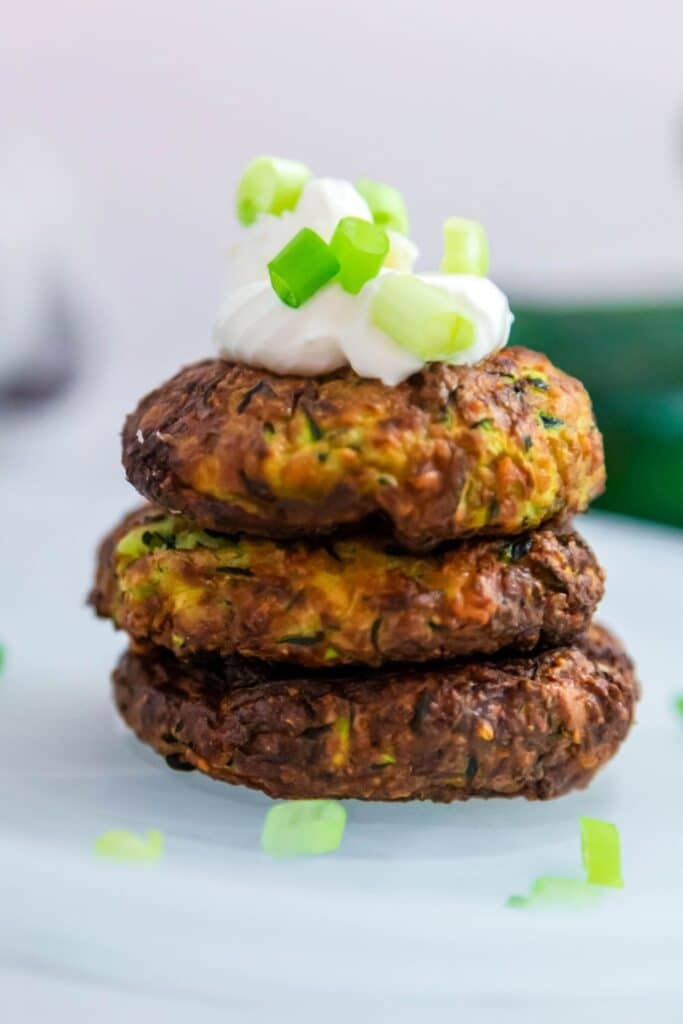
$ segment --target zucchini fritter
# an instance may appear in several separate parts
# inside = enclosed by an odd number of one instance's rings
[[[587,785],[597,770],[612,757],[629,730],[639,692],[631,663],[616,640],[602,628],[593,626],[579,643],[527,657],[359,672],[300,676],[281,667],[240,659],[182,663],[167,651],[124,655],[114,675],[114,694],[121,716],[140,738],[165,756],[172,768],[195,768],[219,780],[258,788],[277,798],[353,798],[379,800],[429,799],[442,802],[492,796],[547,799]]]
[[[127,420],[123,436],[123,461],[130,482],[145,496],[173,512],[185,514],[202,527],[230,532],[241,531],[271,537],[311,536],[380,511],[392,521],[399,541],[415,550],[427,549],[445,540],[476,534],[515,534],[534,528],[560,514],[583,511],[604,487],[603,449],[588,396],[581,383],[555,368],[544,355],[510,347],[473,366],[432,365],[394,388],[358,376],[347,368],[323,378],[284,377],[214,358],[187,367],[143,400]]]
[[[570,641],[586,629],[603,591],[603,574],[587,544],[568,527],[543,528],[513,539],[484,539],[459,542],[424,555],[405,553],[377,532],[348,532],[316,542],[276,541],[201,531],[185,518],[169,516],[149,506],[127,517],[101,546],[96,583],[91,599],[99,614],[110,617],[136,640],[170,648],[182,659],[203,651],[291,662],[313,668],[354,663],[377,665],[389,661],[418,661],[497,651],[511,646],[521,651]]]

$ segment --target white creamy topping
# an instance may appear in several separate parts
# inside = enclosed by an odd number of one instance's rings
[[[320,375],[349,364],[360,376],[378,378],[388,385],[395,385],[423,367],[424,361],[398,345],[392,338],[371,323],[370,308],[380,278],[371,279],[357,295],[351,295],[332,281],[296,310],[282,303],[269,282],[267,264],[302,227],[308,227],[329,241],[340,218],[350,216],[372,220],[368,206],[349,182],[315,178],[306,185],[296,209],[277,217],[265,215],[245,231],[242,240],[231,250],[228,287],[213,334],[222,356],[281,374]],[[456,301],[456,305],[475,325],[475,344],[468,350],[454,354],[450,363],[473,363],[506,345],[512,320],[506,297],[489,279],[472,275],[447,275],[434,273],[416,275],[427,283],[446,290]],[[391,247],[382,273],[411,272],[419,251],[410,240],[393,231],[389,233]]]

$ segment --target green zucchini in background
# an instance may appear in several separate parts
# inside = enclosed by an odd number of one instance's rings
[[[653,306],[547,307],[526,307],[513,305],[516,317],[512,335],[513,343],[543,350],[558,366],[582,380],[590,391],[605,442],[608,477],[607,493],[595,504],[600,507],[683,527],[683,302]]]

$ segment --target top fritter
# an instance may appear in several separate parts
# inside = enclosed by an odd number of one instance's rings
[[[476,534],[512,534],[532,528],[560,514],[583,511],[605,486],[602,440],[594,420],[590,399],[581,383],[555,368],[544,355],[511,347],[472,365],[431,364],[395,387],[359,376],[347,367],[322,377],[284,376],[218,359],[192,364],[146,397],[128,418],[123,433],[123,461],[129,480],[143,495],[170,510],[190,516],[203,528],[276,537],[310,535],[381,512],[393,522],[397,538],[412,550],[428,549],[445,540]]]
[[[505,295],[488,277],[489,247],[483,226],[458,216],[444,221],[442,259],[438,273],[414,273],[418,250],[410,238],[403,196],[390,186],[366,179],[355,182],[312,177],[307,167],[289,160],[261,157],[249,164],[237,188],[236,213],[246,230],[231,251],[228,281],[213,335],[221,358],[190,365],[142,401],[125,425],[123,460],[129,479],[143,495],[172,512],[184,513],[203,528],[281,538],[319,534],[379,512],[392,522],[398,540],[416,551],[475,533],[512,534],[531,529],[556,516],[584,510],[604,486],[603,451],[588,395],[580,383],[554,368],[545,357],[522,349],[505,349],[513,319]]]

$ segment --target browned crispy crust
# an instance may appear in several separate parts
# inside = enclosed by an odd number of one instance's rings
[[[217,779],[256,788],[278,798],[357,798],[367,800],[429,799],[442,802],[492,796],[548,799],[587,785],[598,769],[614,755],[630,728],[639,692],[632,665],[616,639],[601,627],[592,627],[580,643],[527,657],[339,674],[298,675],[281,667],[240,659],[183,664],[167,652],[125,653],[114,675],[114,696],[122,717],[141,739],[167,758],[172,768],[195,768]]]
[[[398,549],[381,534],[355,531],[329,537],[325,544],[213,535],[205,538],[210,547],[178,548],[184,537],[198,537],[184,517],[164,518],[163,511],[148,506],[128,516],[102,543],[91,601],[99,615],[109,617],[137,641],[161,645],[185,659],[201,652],[244,655],[316,668],[355,663],[377,665],[391,661],[421,661],[495,652],[510,647],[522,651],[569,642],[586,629],[603,591],[603,573],[585,542],[569,527],[542,528],[514,539],[479,539],[453,543],[430,554],[414,555]],[[167,538],[168,547],[151,547],[134,558],[115,553],[118,541],[144,523],[151,543],[164,543],[153,527],[160,522],[178,531]]]
[[[186,514],[201,526],[229,532],[242,531],[269,537],[310,536],[379,512],[390,518],[400,541],[417,551],[447,540],[483,532],[495,535],[520,533],[559,515],[583,510],[604,487],[603,449],[588,396],[581,383],[556,369],[544,355],[510,347],[471,367],[434,364],[394,388],[343,369],[324,378],[281,377],[259,369],[216,359],[190,365],[144,399],[128,418],[123,433],[123,461],[129,480],[143,495],[170,510]]]

